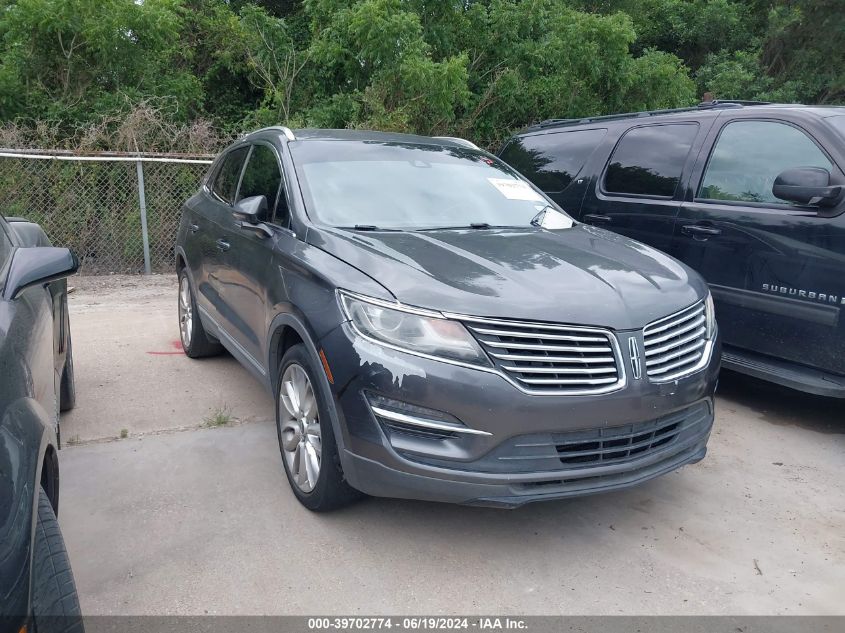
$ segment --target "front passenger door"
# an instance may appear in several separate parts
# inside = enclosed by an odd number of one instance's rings
[[[232,234],[231,267],[229,274],[230,284],[228,289],[232,311],[230,320],[234,327],[231,333],[248,356],[247,360],[263,375],[264,371],[266,336],[269,328],[268,289],[273,283],[272,277],[278,277],[280,273],[273,265],[273,249],[288,224],[287,204],[282,185],[281,161],[275,148],[268,142],[259,141],[252,145],[235,202],[255,196],[266,196],[268,207],[266,214],[258,225],[239,224]]]
[[[703,275],[711,287],[724,344],[840,374],[845,372],[845,325],[841,318],[845,288],[845,232],[837,220],[819,213],[817,208],[792,204],[773,195],[772,187],[776,177],[785,170],[798,167],[819,167],[829,171],[834,182],[844,183],[842,172],[812,136],[799,126],[788,121],[736,118],[723,121],[709,158],[702,152],[702,164],[695,166],[693,198],[683,204],[675,227],[675,255]]]

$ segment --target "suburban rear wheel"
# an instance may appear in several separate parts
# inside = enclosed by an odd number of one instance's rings
[[[35,628],[39,633],[83,633],[83,623],[75,583],[64,542],[51,504],[43,489],[39,489],[38,515],[34,543],[32,581],[32,605]]]
[[[286,475],[296,497],[304,506],[313,511],[328,511],[347,505],[362,496],[344,480],[337,447],[328,411],[329,394],[318,379],[319,375],[304,345],[300,344],[292,347],[285,353],[280,366],[276,403],[276,416],[278,437]]]
[[[220,354],[223,349],[219,342],[212,340],[205,332],[198,314],[194,295],[186,272],[183,267],[178,274],[179,281],[178,312],[180,337],[184,352],[188,357],[195,358],[205,357]]]

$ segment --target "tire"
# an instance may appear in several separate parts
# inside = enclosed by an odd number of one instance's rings
[[[65,362],[61,377],[60,388],[60,412],[68,411],[74,408],[76,404],[76,396],[71,334],[69,328],[67,330],[67,341]]]
[[[315,366],[305,346],[298,344],[290,348],[285,354],[280,364],[276,392],[276,423],[280,450],[285,471],[292,491],[302,505],[315,512],[331,511],[347,505],[358,499],[363,495],[349,485],[344,478],[329,412],[329,392],[320,379],[321,369]],[[319,456],[317,474],[314,478],[313,459],[315,454]],[[308,393],[308,385],[311,389],[311,398],[303,397],[297,408],[296,402],[303,393]],[[301,423],[293,413],[296,409],[309,423]],[[289,388],[301,394],[292,399]],[[300,387],[303,375],[307,380],[305,387]]]
[[[189,358],[198,358],[219,355],[223,350],[222,344],[207,335],[200,320],[194,295],[186,270],[182,268],[178,272],[179,288],[177,305],[179,324],[180,338],[184,352]]]
[[[47,496],[43,489],[39,489],[38,515],[34,543],[32,575],[32,606],[35,629],[38,633],[84,633],[84,628],[76,588],[65,546],[53,509]]]

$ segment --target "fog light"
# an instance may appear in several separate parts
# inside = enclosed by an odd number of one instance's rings
[[[415,435],[432,439],[444,439],[461,435],[479,435],[490,436],[492,433],[469,428],[453,416],[443,412],[388,398],[375,394],[366,393],[366,397],[373,413],[379,422],[390,432],[397,432]]]

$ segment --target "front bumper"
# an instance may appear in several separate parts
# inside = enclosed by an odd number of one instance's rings
[[[671,383],[655,384],[645,379],[631,380],[619,391],[600,395],[528,395],[500,375],[420,357],[359,339],[345,323],[320,341],[334,375],[332,390],[345,477],[352,486],[370,495],[482,505],[513,507],[534,501],[597,493],[631,486],[703,459],[713,419],[713,400],[718,372],[719,344],[714,345],[711,361],[702,371]],[[442,412],[480,434],[459,433],[429,436],[398,432],[375,417],[366,393]],[[557,458],[555,450],[577,439],[579,446],[591,447],[605,435],[614,436],[626,433],[633,445],[649,449],[624,455],[617,451],[586,464]],[[672,439],[651,444],[645,433],[658,427],[671,430]]]

